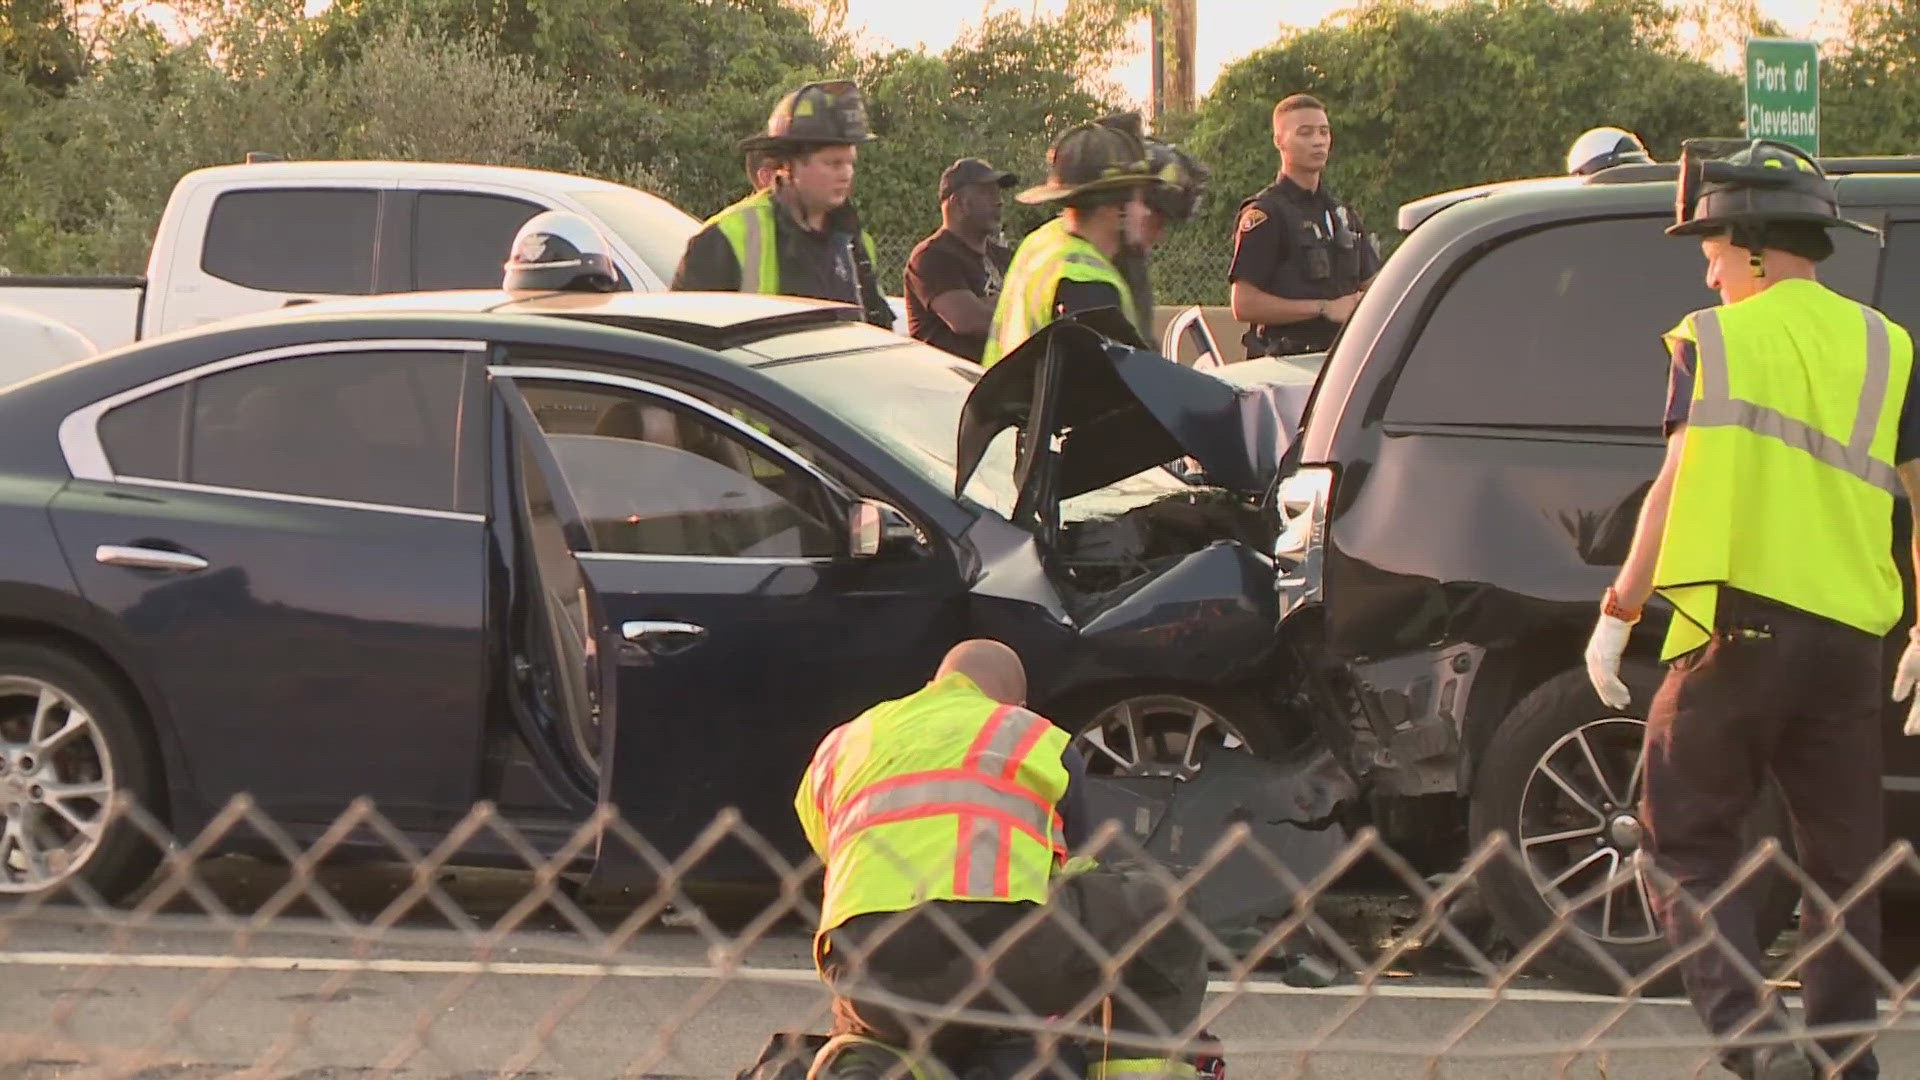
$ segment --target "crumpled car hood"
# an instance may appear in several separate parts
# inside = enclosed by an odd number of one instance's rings
[[[1040,426],[1060,439],[1055,489],[1059,498],[1070,498],[1188,455],[1203,467],[1211,484],[1250,496],[1262,495],[1273,481],[1276,450],[1251,446],[1242,391],[1221,378],[1180,365],[1133,343],[1139,340],[1125,319],[1110,309],[1077,314],[1048,325],[984,373],[963,408],[958,435],[956,493],[964,489],[994,438],[1009,427]],[[1062,385],[1043,418],[1032,416],[1042,375]]]

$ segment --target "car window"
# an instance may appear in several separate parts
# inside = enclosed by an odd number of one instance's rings
[[[596,551],[626,554],[739,558],[823,558],[835,555],[840,547],[831,500],[817,478],[778,459],[705,414],[672,401],[621,388],[558,380],[522,380],[519,385],[544,432]]]
[[[414,286],[421,290],[468,289],[499,289],[505,262],[518,228],[543,208],[516,198],[458,192],[421,192],[416,203],[413,238]]]
[[[274,292],[361,295],[373,292],[378,193],[370,189],[271,189],[228,192],[217,198],[210,213],[201,268],[213,276],[243,287]]]
[[[1719,302],[1704,284],[1704,265],[1697,243],[1663,237],[1664,219],[1648,218],[1576,222],[1523,235],[1487,252],[1457,277],[1418,333],[1392,391],[1385,415],[1387,422],[1545,427],[1659,428],[1663,412],[1669,360],[1659,337],[1689,312]]]
[[[143,397],[107,412],[100,420],[97,433],[114,474],[164,480],[181,480],[185,446],[183,432],[189,396],[187,385],[181,385]]]
[[[450,352],[329,354],[268,361],[216,373],[109,410],[98,426],[101,440],[115,475],[186,482],[216,487],[434,510],[460,510],[458,467],[464,360]]]
[[[1920,222],[1892,223],[1887,232],[1884,271],[1881,278],[1881,287],[1875,305],[1882,313],[1907,330],[1910,335],[1920,335],[1920,275],[1920,242]]]

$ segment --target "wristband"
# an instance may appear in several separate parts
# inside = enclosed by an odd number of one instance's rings
[[[1602,608],[1603,613],[1607,616],[1631,623],[1635,623],[1642,617],[1642,608],[1628,608],[1620,604],[1614,587],[1609,586],[1604,594]]]

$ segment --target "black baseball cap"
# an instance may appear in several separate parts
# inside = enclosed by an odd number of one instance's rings
[[[939,199],[943,202],[961,188],[975,184],[992,183],[1004,189],[1009,189],[1017,185],[1018,179],[1014,173],[996,169],[981,158],[963,158],[957,160],[942,173],[939,185]]]

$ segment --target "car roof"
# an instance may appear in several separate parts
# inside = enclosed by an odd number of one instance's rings
[[[1651,198],[1670,205],[1673,184],[1678,175],[1678,163],[1625,163],[1585,176],[1554,176],[1501,181],[1437,193],[1401,205],[1395,222],[1399,232],[1408,233],[1443,209],[1474,199],[1497,198],[1504,203],[1586,205],[1598,196],[1597,191],[1626,189],[1638,192],[1641,199]],[[1817,160],[1841,189],[1865,179],[1886,180],[1909,178],[1920,184],[1920,156],[1898,157],[1824,157]]]
[[[483,315],[545,316],[596,323],[656,334],[721,352],[798,330],[862,321],[862,311],[854,305],[796,297],[745,293],[552,292],[541,293],[480,290],[391,294],[322,301],[254,316],[255,320],[271,321],[307,317],[441,313]]]
[[[214,166],[192,171],[184,179],[199,181],[245,180],[278,183],[324,180],[388,180],[403,183],[445,182],[493,183],[545,190],[639,190],[623,185],[591,177],[535,169],[456,163],[359,160],[304,160],[262,162]]]

